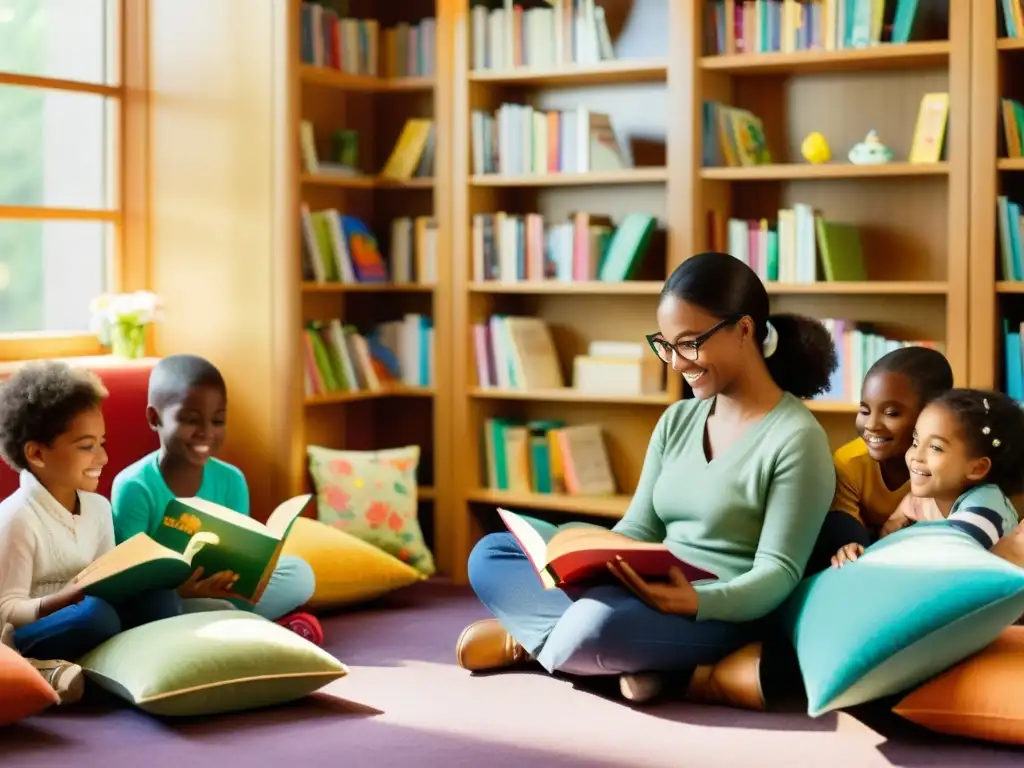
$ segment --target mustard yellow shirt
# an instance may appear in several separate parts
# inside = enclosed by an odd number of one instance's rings
[[[860,437],[837,449],[833,456],[837,479],[836,490],[831,509],[848,513],[859,520],[869,529],[878,530],[896,510],[900,502],[909,491],[909,481],[895,490],[889,490],[884,481],[879,464],[868,455],[866,445]]]

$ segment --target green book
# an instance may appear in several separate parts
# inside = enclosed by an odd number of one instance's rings
[[[174,552],[185,554],[191,551],[190,563],[197,570],[202,569],[201,579],[219,575],[218,589],[229,594],[210,595],[223,597],[230,596],[252,604],[258,602],[276,566],[285,540],[293,524],[313,496],[306,494],[289,499],[278,506],[264,525],[248,516],[199,498],[177,498],[168,503],[160,526],[152,537],[155,542]],[[217,539],[197,548],[194,544],[198,535]]]
[[[71,581],[83,589],[86,595],[98,597],[112,604],[117,604],[150,590],[163,589],[177,589],[189,579],[193,572],[193,558],[205,545],[218,543],[217,537],[210,533],[198,533],[190,539],[181,553],[156,542],[144,533],[140,533],[111,550],[86,567]]]

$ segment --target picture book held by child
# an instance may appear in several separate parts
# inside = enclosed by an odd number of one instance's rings
[[[278,562],[283,544],[293,523],[312,498],[309,494],[288,500],[279,506],[264,525],[247,516],[200,498],[173,499],[168,505],[159,526],[152,534],[140,533],[123,542],[77,575],[73,581],[86,593],[110,600],[123,600],[151,588],[179,588],[191,578],[201,579],[204,574],[223,574],[222,590],[253,605],[259,601]]]

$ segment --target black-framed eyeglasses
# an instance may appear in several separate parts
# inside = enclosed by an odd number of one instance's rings
[[[673,343],[668,341],[660,333],[646,334],[646,339],[651,348],[660,359],[667,364],[672,364],[674,354],[682,359],[694,362],[698,361],[700,348],[720,330],[736,323],[744,316],[734,315],[724,319],[694,338]]]

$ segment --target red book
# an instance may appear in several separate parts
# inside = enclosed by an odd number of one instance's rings
[[[670,568],[677,567],[689,581],[716,580],[716,575],[678,559],[664,544],[637,541],[623,535],[598,526],[580,523],[559,527],[499,508],[498,512],[506,526],[519,543],[547,589],[608,578],[607,564],[619,557],[627,563],[643,578],[656,581],[666,580]]]

